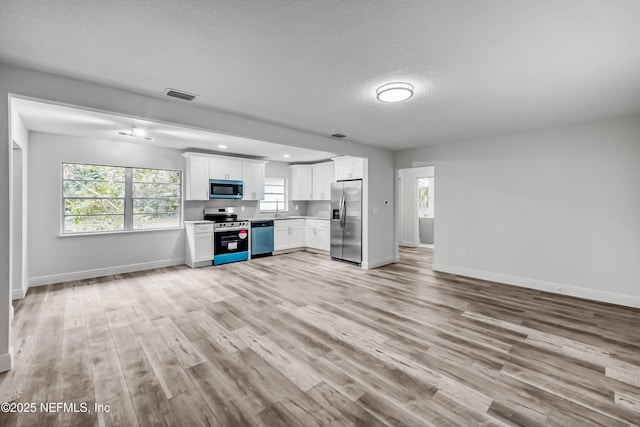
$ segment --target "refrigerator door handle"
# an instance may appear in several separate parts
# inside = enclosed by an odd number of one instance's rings
[[[344,194],[341,199],[340,212],[340,226],[343,230],[346,226],[346,197]]]

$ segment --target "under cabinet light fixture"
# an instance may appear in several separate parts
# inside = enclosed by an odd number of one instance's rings
[[[143,139],[148,141],[152,141],[154,139],[151,137],[143,135],[141,131],[136,131],[136,126],[131,126],[131,127],[130,131],[118,131],[117,134],[122,136],[126,136],[132,138],[136,138]]]
[[[401,82],[396,82],[394,83],[390,83],[380,86],[376,91],[377,99],[381,101],[381,102],[390,103],[400,102],[408,99],[412,97],[414,92],[414,88],[412,84]]]

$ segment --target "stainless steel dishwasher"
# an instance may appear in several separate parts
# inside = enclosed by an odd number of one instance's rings
[[[274,250],[274,220],[255,220],[251,222],[251,257],[254,258],[265,256],[270,256]]]

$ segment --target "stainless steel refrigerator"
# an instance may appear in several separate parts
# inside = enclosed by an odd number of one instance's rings
[[[331,257],[337,259],[351,262],[359,264],[362,262],[362,180],[352,180],[332,183],[331,190],[331,219],[330,252]]]

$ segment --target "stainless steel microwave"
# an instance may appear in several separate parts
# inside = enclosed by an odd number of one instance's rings
[[[209,198],[212,199],[242,199],[243,195],[243,181],[239,180],[224,180],[210,179]]]

